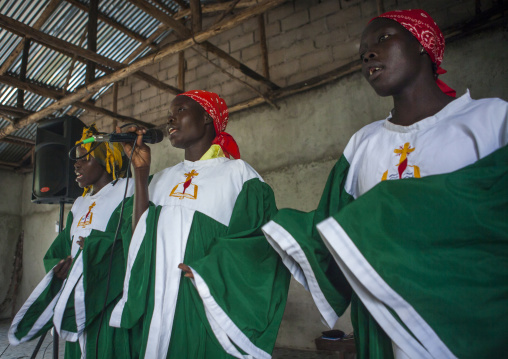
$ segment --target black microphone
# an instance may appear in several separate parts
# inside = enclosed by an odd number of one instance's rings
[[[137,133],[128,132],[126,133],[99,134],[86,139],[83,142],[83,144],[94,142],[134,142],[137,138]],[[153,128],[151,129],[147,129],[145,134],[143,134],[142,142],[152,144],[158,143],[162,141],[164,137],[164,133],[161,129]]]

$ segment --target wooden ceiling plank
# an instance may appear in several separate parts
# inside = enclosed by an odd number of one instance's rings
[[[33,28],[39,30],[46,21],[56,9],[61,2],[61,0],[51,0],[41,14],[33,26]],[[9,68],[14,62],[23,49],[24,45],[23,41],[20,42],[5,61],[0,68],[0,75],[5,74]]]
[[[12,124],[0,129],[0,138],[3,138],[13,132],[28,125],[46,117],[56,111],[75,102],[92,93],[94,93],[103,87],[120,80],[138,71],[144,67],[161,61],[168,56],[175,54],[194,45],[194,41],[203,42],[216,35],[231,29],[245,21],[269,10],[272,8],[285,2],[287,0],[264,0],[257,5],[243,11],[206,30],[194,35],[194,38],[189,38],[175,43],[169,44],[156,53],[145,57],[120,70],[100,78],[93,83],[84,87],[61,99],[41,110],[22,119],[16,123]]]

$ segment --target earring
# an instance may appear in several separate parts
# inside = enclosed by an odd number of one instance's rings
[[[425,53],[425,49],[422,47],[420,51],[420,55],[423,55]]]

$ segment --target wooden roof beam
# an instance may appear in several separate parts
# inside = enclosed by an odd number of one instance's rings
[[[20,36],[26,36],[39,43],[54,50],[72,58],[76,56],[79,61],[84,62],[88,60],[107,67],[117,70],[124,68],[126,65],[98,54],[94,52],[80,47],[68,42],[34,29],[20,22],[10,18],[4,15],[0,14],[0,26]],[[150,75],[143,73],[135,73],[134,75],[165,91],[175,94],[181,93],[182,91],[164,83]],[[100,68],[107,73],[112,71],[102,68]]]
[[[236,0],[231,2],[227,9],[225,9],[218,19],[215,22],[215,23],[219,23],[221,21],[230,13],[231,13],[236,6],[239,2],[241,0]]]
[[[87,50],[97,54],[97,36],[98,14],[98,10],[99,0],[90,0],[90,8],[88,13],[87,32]],[[95,71],[96,67],[93,61],[88,60],[86,63],[85,84],[92,83],[95,79]]]
[[[20,80],[12,76],[0,75],[0,82],[10,86],[34,93],[40,96],[59,100],[63,98],[62,91],[46,88],[35,84]],[[154,125],[126,116],[121,115],[103,108],[98,107],[88,102],[83,102],[77,101],[70,104],[80,108],[118,120],[122,122],[131,122],[140,124],[146,127],[154,127]],[[66,92],[66,96],[72,93]]]
[[[194,38],[196,45],[214,54],[227,62],[227,63],[240,71],[248,77],[267,86],[272,90],[279,89],[280,87],[237,60],[227,53],[214,45],[207,41],[201,42]],[[154,6],[143,0],[128,0],[133,4],[173,29],[180,38],[192,38],[191,31],[172,17],[160,11]],[[221,25],[221,23],[212,25],[211,29]]]
[[[33,26],[33,28],[39,30],[46,21],[56,9],[62,0],[51,0],[46,7],[37,20]],[[20,42],[2,65],[0,69],[0,75],[5,74],[9,68],[14,62],[23,49],[24,47],[24,42],[20,40]]]
[[[202,29],[202,16],[201,5],[200,0],[189,0],[191,12],[192,28],[192,33],[196,33],[201,31]]]
[[[4,114],[6,116],[16,117],[20,117],[33,113],[33,111],[30,111],[22,108],[4,105],[0,105],[0,114]],[[12,122],[12,120],[8,119],[6,120],[8,120]]]
[[[99,10],[98,15],[98,19],[108,25],[118,30],[133,39],[139,42],[144,43],[147,39],[141,35],[131,30],[125,26],[101,12]],[[89,12],[88,6],[84,4],[77,0],[64,0],[81,10],[87,13]],[[156,48],[156,45],[150,42],[146,45],[154,49]]]
[[[172,0],[176,3],[183,9],[188,9],[188,7],[184,1],[182,0]]]
[[[130,65],[120,70],[100,78],[93,83],[82,88],[39,111],[24,118],[20,119],[17,123],[6,126],[0,130],[0,138],[3,138],[15,131],[28,125],[38,121],[66,106],[70,105],[90,94],[96,92],[103,87],[120,80],[138,71],[144,67],[161,61],[168,56],[175,54],[194,45],[195,41],[202,42],[216,35],[231,29],[235,27],[239,24],[249,19],[267,11],[276,6],[282,4],[286,0],[263,0],[257,5],[245,10],[222,22],[189,38],[166,46],[156,53],[146,56]]]
[[[35,141],[30,141],[33,143],[27,143],[25,140],[27,139],[24,139],[17,137],[8,136],[8,137],[0,139],[0,142],[12,144],[19,146],[25,147],[32,148],[35,146]]]
[[[234,0],[236,1],[232,1],[206,5],[201,6],[202,14],[207,14],[225,11],[230,7],[232,3],[236,3],[238,1]],[[236,4],[235,8],[239,9],[248,8],[256,5],[260,2],[257,0],[241,0]],[[187,8],[179,11],[172,17],[178,20],[191,15],[191,10]]]

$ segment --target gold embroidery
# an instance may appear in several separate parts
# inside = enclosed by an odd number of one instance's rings
[[[414,151],[416,149],[414,148],[410,148],[410,143],[408,142],[404,144],[403,148],[394,150],[394,153],[402,155],[399,157],[401,157],[399,161],[399,165],[406,160],[408,154]]]
[[[96,203],[94,202],[93,202],[88,211],[84,216],[82,216],[78,222],[77,227],[81,227],[84,228],[92,223],[93,214],[92,212],[92,208],[95,207]]]
[[[195,200],[196,198],[197,200],[198,186],[192,183],[192,178],[200,174],[193,169],[191,172],[183,174],[186,176],[186,180],[177,184],[172,190],[169,196],[175,197],[181,200],[185,198],[191,199]],[[190,188],[193,194],[186,192]]]
[[[411,148],[410,143],[406,142],[403,146],[398,149],[394,149],[394,153],[400,156],[399,163],[396,165],[399,179],[402,179],[404,173],[408,167],[413,167],[414,171],[413,172],[413,178],[420,178],[420,168],[415,165],[408,165],[408,155],[415,151],[415,148]],[[382,176],[381,181],[384,181],[388,179],[389,172],[387,169]],[[390,178],[393,179],[394,175],[391,175]]]

